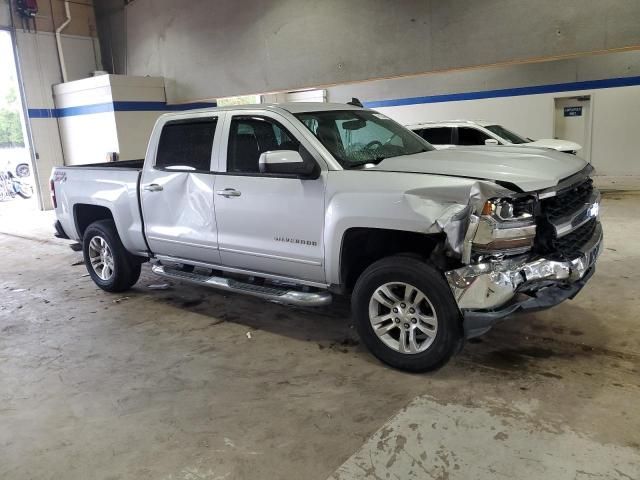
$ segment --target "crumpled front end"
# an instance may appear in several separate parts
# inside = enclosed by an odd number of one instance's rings
[[[487,203],[481,212],[471,215],[462,250],[463,266],[444,273],[463,316],[466,336],[471,337],[484,333],[499,319],[516,312],[548,308],[576,295],[594,272],[596,261],[601,251],[603,235],[599,217],[600,195],[588,177],[589,168],[553,188],[533,194],[523,194],[515,200],[505,203],[502,199]]]

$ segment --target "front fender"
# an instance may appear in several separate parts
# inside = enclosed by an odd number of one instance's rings
[[[331,284],[340,284],[340,263],[343,240],[347,230],[355,227],[385,229],[427,234],[445,233],[447,250],[455,256],[461,256],[463,242],[471,213],[482,206],[488,198],[509,192],[503,187],[487,182],[470,179],[432,175],[365,171],[330,171],[327,188],[327,204],[324,234],[327,282]]]

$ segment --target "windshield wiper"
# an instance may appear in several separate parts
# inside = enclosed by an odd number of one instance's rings
[[[397,155],[393,155],[389,157],[381,156],[375,157],[366,161],[354,162],[348,164],[347,168],[351,169],[352,168],[357,168],[369,164],[377,165],[383,161],[390,158],[394,158],[402,156],[415,155],[413,154],[428,152],[433,150],[425,149],[420,150],[416,152],[406,153],[402,153]]]

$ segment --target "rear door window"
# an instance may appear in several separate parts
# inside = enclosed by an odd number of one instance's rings
[[[167,122],[164,126],[161,133],[157,151],[155,167],[163,169],[191,171],[210,171],[211,156],[215,132],[217,124],[217,118],[197,118]]]
[[[453,129],[450,127],[437,127],[433,128],[426,128],[418,132],[425,140],[432,144],[437,145],[449,145],[453,143],[452,138],[452,133]]]

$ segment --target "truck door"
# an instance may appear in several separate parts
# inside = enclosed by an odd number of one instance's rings
[[[216,165],[212,164],[218,156],[212,154],[214,145],[218,145],[222,122],[221,116],[208,113],[167,121],[155,135],[159,135],[159,139],[152,139],[151,145],[157,145],[156,151],[149,151],[141,182],[140,193],[144,226],[148,244],[154,254],[210,263],[219,263],[220,258],[218,250],[217,229],[213,201],[213,189]]]
[[[325,281],[323,261],[324,195],[326,171],[318,178],[311,180],[259,173],[259,157],[262,152],[277,150],[298,150],[301,143],[306,146],[306,141],[289,120],[274,113],[265,112],[255,115],[237,112],[227,118],[221,151],[221,166],[226,162],[225,173],[216,176],[214,187],[219,246],[222,264],[226,266],[281,275],[320,283]]]

